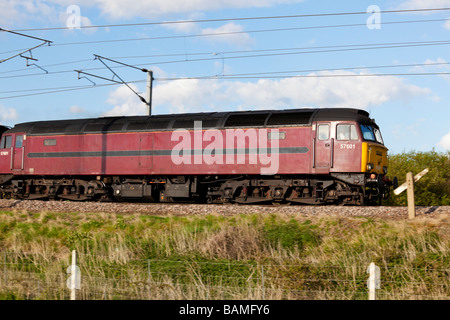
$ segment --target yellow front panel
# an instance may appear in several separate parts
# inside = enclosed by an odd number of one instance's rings
[[[361,166],[361,172],[365,172],[367,171],[368,157],[368,144],[367,142],[363,142],[362,145],[362,149]]]
[[[383,174],[383,167],[387,167],[388,165],[387,153],[388,149],[381,145],[375,143],[371,143],[363,142],[362,145],[362,149],[361,172],[368,172],[372,173]],[[373,169],[369,171],[367,167],[368,163],[373,164]]]

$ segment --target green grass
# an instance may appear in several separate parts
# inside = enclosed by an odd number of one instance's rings
[[[69,294],[65,284],[72,250],[76,250],[82,274],[83,288],[79,294],[82,299],[361,299],[367,299],[367,266],[373,261],[382,269],[382,289],[378,291],[382,299],[450,299],[448,216],[401,221],[359,217],[312,217],[256,214],[188,216],[148,216],[140,214],[76,213],[31,213],[24,211],[1,211],[0,216],[0,257],[3,262],[3,275],[0,280],[0,299],[67,299]]]

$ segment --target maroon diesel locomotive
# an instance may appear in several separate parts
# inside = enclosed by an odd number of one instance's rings
[[[26,199],[114,200],[138,199],[151,202],[197,201],[211,203],[285,203],[318,204],[335,203],[360,205],[380,202],[389,195],[389,189],[392,183],[386,176],[388,163],[387,149],[384,145],[379,128],[365,110],[334,108],[236,112],[222,112],[168,115],[117,117],[20,123],[11,128],[1,127],[0,158],[0,186],[3,197]]]

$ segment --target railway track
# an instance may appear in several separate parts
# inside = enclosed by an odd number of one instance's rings
[[[7,199],[0,199],[0,210],[4,211],[27,212],[59,212],[104,213],[127,214],[159,215],[163,216],[168,215],[184,216],[193,215],[207,215],[211,214],[228,216],[238,214],[278,214],[312,216],[329,216],[355,217],[359,216],[364,217],[374,217],[390,219],[408,219],[408,212],[407,207],[369,206],[364,207],[354,206],[313,206],[293,205],[289,206],[237,205],[219,205],[213,204],[145,203],[107,202],[84,202],[62,201],[21,200]],[[450,217],[450,206],[426,206],[422,207],[416,207],[416,211],[417,217]]]

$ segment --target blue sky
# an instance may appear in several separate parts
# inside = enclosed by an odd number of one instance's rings
[[[30,51],[34,60],[27,60],[19,56],[0,63],[0,123],[8,126],[29,121],[94,117],[114,115],[144,115],[147,108],[128,87],[90,76],[79,79],[75,69],[110,79],[113,75],[93,54],[154,71],[153,114],[315,107],[348,107],[366,109],[380,126],[386,144],[392,153],[408,151],[450,150],[450,10],[387,13],[391,11],[433,8],[450,8],[450,0],[336,1],[288,0],[217,0],[79,0],[3,0],[0,4],[0,28],[51,41],[51,46],[44,45]],[[43,43],[40,40],[0,31],[0,61]],[[145,96],[147,75],[139,70],[102,60],[138,93]],[[378,15],[367,11],[372,6],[383,11]],[[187,23],[159,23],[176,21],[195,21]],[[31,57],[29,51],[22,55]]]

